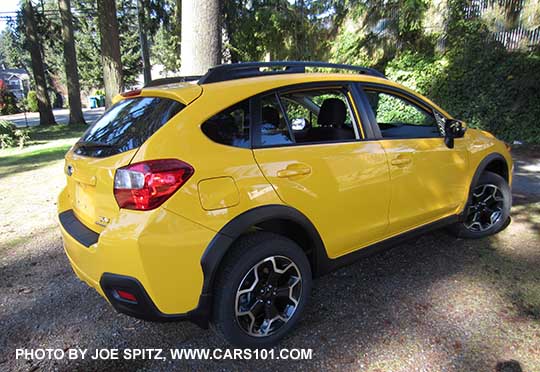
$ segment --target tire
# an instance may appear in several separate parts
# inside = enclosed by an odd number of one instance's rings
[[[484,172],[480,177],[477,183],[472,190],[471,200],[466,206],[463,213],[463,220],[451,226],[449,229],[451,233],[460,238],[473,239],[478,239],[495,234],[504,229],[509,224],[510,218],[510,210],[512,203],[512,197],[510,188],[506,180],[497,174],[490,172]]]
[[[310,264],[302,249],[293,241],[277,234],[265,232],[254,232],[239,238],[230,249],[220,268],[214,288],[214,298],[212,328],[227,341],[237,347],[248,348],[268,348],[274,345],[292,330],[300,318],[310,295],[312,280]],[[284,273],[275,272],[276,268]]]

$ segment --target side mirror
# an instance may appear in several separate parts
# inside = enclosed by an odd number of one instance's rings
[[[302,130],[306,127],[306,123],[308,121],[304,118],[294,118],[291,123],[292,129],[295,130]]]
[[[445,134],[444,139],[445,143],[448,148],[454,148],[454,139],[463,137],[466,130],[466,126],[464,122],[454,119],[447,119],[445,122]]]

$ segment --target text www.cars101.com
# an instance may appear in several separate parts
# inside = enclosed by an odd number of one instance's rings
[[[221,349],[218,348],[214,349],[170,349],[171,359],[178,359],[189,360],[193,359],[204,360],[210,359],[221,360],[233,359],[231,360],[240,360],[259,359],[263,360],[272,359],[299,360],[307,360],[312,359],[313,356],[312,349],[281,349],[277,350],[273,349]]]

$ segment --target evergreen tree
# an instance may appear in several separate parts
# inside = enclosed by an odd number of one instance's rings
[[[146,27],[148,23],[147,20],[145,2],[142,0],[136,0],[137,2],[138,26],[141,54],[143,65],[143,73],[144,83],[147,84],[152,80],[151,75],[150,54]]]
[[[116,5],[113,1],[99,0],[97,2],[99,28],[100,32],[100,40],[103,70],[103,77],[104,81],[106,106],[110,106],[112,102],[112,98],[123,90],[124,85],[120,46],[119,29],[117,18]]]
[[[22,7],[23,19],[26,30],[26,35],[25,46],[31,56],[31,62],[33,74],[35,82],[38,101],[38,105],[40,116],[40,125],[49,125],[56,124],[49,98],[47,91],[47,86],[41,46],[41,42],[38,37],[38,30],[34,14],[34,10],[30,0],[23,0]]]
[[[82,109],[80,94],[79,74],[78,73],[76,51],[74,41],[72,16],[70,0],[59,0],[58,3],[62,21],[62,33],[64,48],[64,61],[68,92],[68,97],[70,114],[69,119],[69,124],[84,124],[85,122]]]
[[[120,51],[123,79],[125,88],[129,88],[129,86],[135,84],[137,77],[142,73],[142,64],[140,43],[137,24],[138,20],[136,4],[131,0],[119,0],[117,3],[117,15],[119,30]]]
[[[78,59],[78,66],[80,77],[81,88],[86,91],[90,91],[93,88],[101,88],[104,86],[103,79],[103,70],[101,61],[100,48],[101,50],[97,13],[97,7],[94,0],[73,0],[74,14],[75,40],[76,52]]]
[[[181,51],[181,0],[160,0],[161,4],[156,3],[152,7],[150,19],[153,20],[149,28],[151,35],[151,60],[152,64],[160,64],[164,66],[166,72],[170,72],[174,73],[180,71]]]
[[[30,62],[30,58],[28,52],[23,48],[21,39],[13,25],[10,25],[0,33],[0,63],[5,65],[6,68],[20,68],[29,70]]]
[[[223,26],[226,33],[226,42],[225,46],[232,62],[267,59],[274,60],[310,60],[325,59],[328,51],[328,44],[333,31],[333,19],[338,13],[333,1],[311,0],[298,0],[294,2],[287,0],[223,0]]]

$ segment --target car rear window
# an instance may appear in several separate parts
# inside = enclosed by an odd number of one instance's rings
[[[85,133],[75,146],[75,153],[86,156],[95,157],[106,157],[127,151],[139,147],[154,133],[185,107],[182,103],[170,99],[158,97],[137,97],[123,100],[114,105],[103,114]]]

